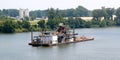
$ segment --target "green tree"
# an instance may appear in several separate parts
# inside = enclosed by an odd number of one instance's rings
[[[86,23],[86,21],[85,21],[80,18],[75,18],[74,22],[75,20],[75,28],[84,28]]]
[[[37,18],[37,13],[35,12],[30,12],[31,20],[33,20]]]
[[[16,9],[8,9],[8,16],[12,17],[16,17],[19,16],[19,11]]]
[[[101,13],[101,9],[97,9],[92,11],[94,21],[95,20],[100,20],[102,16]]]
[[[91,23],[90,27],[98,27],[96,28],[101,27],[99,26],[101,21],[99,20],[93,20],[91,21],[92,25]]]
[[[47,25],[49,28],[53,30],[56,26],[56,24],[54,20],[48,20]]]
[[[114,26],[115,24],[116,23],[112,20],[106,20],[106,25],[109,26]]]
[[[76,9],[74,9],[70,8],[72,9],[67,9],[66,12],[66,17],[75,17],[75,13],[76,15],[75,10]]]
[[[107,14],[105,10],[103,9],[95,9],[95,11],[94,9],[92,13],[93,15],[93,19],[96,20],[101,20],[102,17],[106,18]]]
[[[106,8],[106,11],[108,15],[107,16],[107,20],[113,20],[113,18],[112,17],[115,11],[115,9],[113,8]]]
[[[28,20],[27,21],[30,19],[28,18],[30,17],[26,16],[25,15],[24,20]]]
[[[58,26],[59,23],[63,23],[63,24],[67,25],[67,21],[61,17],[56,17],[52,20],[48,20],[47,25],[49,28],[53,30],[54,29]]]
[[[35,18],[40,18],[44,16],[46,16],[47,12],[47,10],[36,10],[34,11],[30,11],[30,15],[33,21]]]
[[[90,21],[86,21],[85,27],[88,28],[90,28],[92,24],[92,22]]]
[[[104,17],[105,21],[107,19],[108,15],[108,14],[105,7],[102,7],[101,12],[102,17]]]
[[[14,25],[13,21],[7,20],[6,22],[5,20],[3,27],[2,32],[7,33],[11,33],[15,32],[15,29],[13,23]]]
[[[2,15],[4,16],[8,16],[8,10],[4,9],[2,11]]]
[[[68,19],[68,24],[71,28],[75,27],[73,28],[82,28],[86,27],[86,21],[85,21],[80,18],[75,18],[75,19],[71,17],[69,18]]]
[[[82,6],[78,6],[75,10],[75,16],[81,16],[79,17],[84,16],[89,16],[89,14],[87,13],[89,13],[88,9],[87,9]]]
[[[0,21],[0,32],[2,32],[3,24],[4,23]]]
[[[52,8],[51,8],[47,10],[47,15],[49,20],[53,20],[56,15],[56,11]]]
[[[45,20],[42,20],[38,22],[38,26],[42,28],[42,30],[46,28],[46,24]]]
[[[100,21],[100,27],[106,27],[107,25],[105,20],[101,20],[103,21]]]
[[[120,26],[120,6],[116,11],[116,16],[117,16],[115,20],[116,24]]]
[[[0,9],[0,17],[2,15],[2,11]]]
[[[22,29],[22,25],[23,25],[22,21],[17,21],[15,24],[15,28],[18,29]]]
[[[30,25],[29,21],[27,21],[23,20],[22,23],[22,28],[24,28],[28,30],[30,30]]]
[[[75,28],[75,22],[73,18],[74,17],[69,17],[68,20],[68,24],[70,28],[74,28],[73,27]]]

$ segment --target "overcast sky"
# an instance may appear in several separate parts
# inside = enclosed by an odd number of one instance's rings
[[[16,9],[23,8],[23,9],[27,8],[31,10],[38,10],[38,9],[42,10],[47,9],[52,7],[53,8],[66,9],[71,8],[75,8],[80,5],[90,10],[101,8],[102,6],[109,7],[114,8],[112,7],[116,8],[120,7],[120,0],[0,0],[0,9]]]

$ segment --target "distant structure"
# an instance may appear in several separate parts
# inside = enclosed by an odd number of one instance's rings
[[[82,20],[89,21],[90,21],[94,18],[92,17],[73,17],[73,19],[77,18],[81,18]],[[68,20],[69,17],[66,17],[62,18]]]
[[[22,18],[24,21],[25,17],[27,17],[29,18],[29,9],[19,9],[19,17],[20,21]]]

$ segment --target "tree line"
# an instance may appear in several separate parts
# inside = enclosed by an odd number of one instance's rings
[[[87,16],[91,16],[91,11],[90,11],[84,7],[82,6],[78,6],[77,8],[73,9],[74,8],[69,9],[61,10],[57,8],[58,9],[50,8],[46,10],[40,10],[30,11],[30,16],[36,18],[41,18],[43,16],[48,16],[48,11],[51,10],[52,10],[54,13],[56,9],[58,13],[59,11],[59,14],[63,17],[77,17],[82,16],[80,17]],[[53,14],[55,14],[51,12],[51,16]]]
[[[84,28],[99,27],[105,27],[116,26],[120,26],[120,8],[116,9],[116,10],[113,8],[104,8],[104,7],[101,9],[96,9],[92,11],[92,15],[93,19],[91,21],[87,21],[83,20],[77,16],[74,18],[73,16],[69,16],[68,19],[64,19],[62,13],[61,15],[61,11],[57,9],[52,9],[54,8],[48,9],[48,10],[47,14],[48,18],[49,19],[47,23],[44,22],[43,25],[44,26],[43,29],[44,29],[46,25],[48,27],[46,28],[55,29],[57,25],[57,24],[61,22],[65,24],[66,26],[67,24],[70,28],[74,28],[72,27],[77,28]],[[39,24],[39,26],[43,26],[41,25],[43,21],[40,21]],[[115,15],[117,16],[113,18],[113,15]]]
[[[62,16],[64,17],[89,16],[91,15],[90,11],[84,7],[82,6],[78,6],[77,8],[74,9],[72,7],[71,9],[65,9],[65,10],[56,9],[59,10]],[[0,10],[0,16],[10,16],[10,17],[16,17],[19,16],[19,10],[18,9],[2,9],[2,10]],[[48,13],[47,12],[49,9],[46,9],[46,10],[34,10],[34,11],[31,11],[29,12],[30,16],[32,19],[44,17],[43,16],[47,16]],[[53,11],[56,10],[54,9],[52,7]],[[51,9],[51,8],[50,8]]]
[[[6,16],[15,17],[19,16],[19,10],[15,9],[2,9],[4,10],[0,10],[0,17],[3,16],[1,17]]]
[[[35,16],[39,17],[43,15],[48,17],[48,21],[47,22],[44,20],[42,20],[38,22],[37,23],[36,25],[32,25],[29,21],[21,20],[23,21],[16,21],[13,19],[7,17],[5,16],[9,16],[10,12],[8,15],[7,13],[5,14],[4,15],[5,11],[4,12],[0,10],[1,17],[0,18],[0,32],[8,33],[15,32],[22,32],[29,31],[34,30],[32,31],[45,30],[43,29],[49,30],[53,30],[57,27],[59,23],[63,23],[69,27],[72,28],[84,28],[99,27],[103,27],[116,26],[120,26],[120,7],[116,9],[112,8],[104,8],[104,7],[101,9],[96,9],[92,11],[90,11],[85,8],[81,6],[77,7],[76,9],[71,9],[61,10],[52,8],[45,10],[44,10],[41,12],[43,13],[37,11],[41,11],[42,10],[35,11],[36,13],[34,15],[34,11],[32,11],[33,13],[32,13],[34,17],[33,18],[37,17]],[[81,16],[91,16],[94,18],[90,21],[87,21],[83,20],[80,18],[79,17]],[[115,19],[114,17],[113,19],[113,15],[116,15]],[[68,19],[64,19],[64,17],[68,17]],[[12,16],[15,16],[14,14],[12,15],[12,12],[11,14]],[[39,15],[38,15],[37,16],[37,12],[38,14],[41,14]],[[82,8],[84,9],[81,9]],[[87,12],[84,12],[85,11]],[[103,18],[105,19],[102,19]]]
[[[27,21],[22,20],[24,21],[22,21],[10,20],[6,20],[4,21],[0,21],[0,32],[7,33],[21,32],[26,32],[31,30],[31,26],[29,22]]]
[[[91,11],[86,8],[82,6],[77,6],[79,7],[72,9],[74,8],[69,9],[65,9],[63,10],[51,8],[44,10],[37,10],[31,11],[29,12],[30,16],[32,19],[32,20],[36,18],[40,18],[44,16],[48,16],[48,11],[51,10],[52,10],[54,13],[56,9],[62,17],[84,17],[91,16],[92,17],[93,15],[94,19],[100,20],[98,19],[101,19],[101,17],[105,17],[104,18],[109,20],[110,18],[111,20],[112,15],[116,13],[117,11],[117,9],[112,8],[108,8],[102,7],[102,9],[95,9]],[[3,9],[1,10],[0,11],[0,18],[2,16],[6,16],[15,17],[19,16],[19,10],[17,9]],[[54,14],[53,12],[52,14]]]

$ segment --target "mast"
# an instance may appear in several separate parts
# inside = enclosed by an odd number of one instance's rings
[[[33,43],[33,31],[31,29],[31,43]]]
[[[73,38],[75,42],[75,29],[73,24]]]

